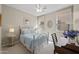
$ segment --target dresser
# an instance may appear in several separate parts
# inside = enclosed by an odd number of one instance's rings
[[[77,46],[73,43],[69,44],[68,44],[65,46],[58,47],[57,45],[55,48],[55,52],[59,54],[79,54],[79,46]]]

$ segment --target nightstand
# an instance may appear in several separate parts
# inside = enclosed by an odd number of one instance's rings
[[[16,40],[16,35],[12,34],[8,34],[7,37],[7,45],[5,46],[13,46],[15,44]]]

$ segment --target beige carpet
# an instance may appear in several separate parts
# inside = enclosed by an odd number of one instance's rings
[[[2,54],[29,54],[29,53],[26,48],[23,48],[25,47],[21,44],[19,43],[11,47],[8,47],[2,48]]]

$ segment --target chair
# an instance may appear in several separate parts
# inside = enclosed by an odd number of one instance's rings
[[[58,42],[57,38],[56,33],[52,33],[54,34],[51,34],[53,40],[54,46],[54,53],[56,53],[56,48],[59,46],[56,46],[57,41]]]

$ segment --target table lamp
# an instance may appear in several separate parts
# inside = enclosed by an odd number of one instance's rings
[[[14,28],[9,28],[9,32],[12,33],[14,33]]]

